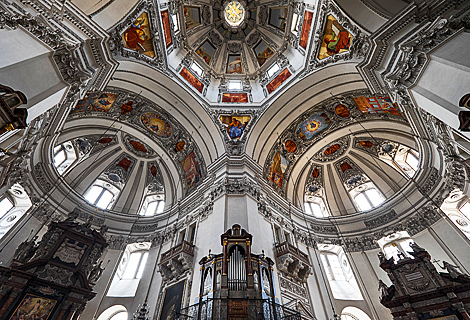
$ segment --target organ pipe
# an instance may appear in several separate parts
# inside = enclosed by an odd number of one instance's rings
[[[228,272],[229,288],[230,290],[239,291],[246,290],[246,278],[247,280],[246,271],[246,264],[244,255],[240,251],[239,246],[236,246],[232,252],[230,256]]]

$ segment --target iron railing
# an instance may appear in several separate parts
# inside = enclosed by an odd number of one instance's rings
[[[219,320],[236,319],[259,320],[301,320],[300,312],[276,303],[271,300],[263,299],[217,299],[211,298],[185,308],[173,314],[173,320]]]

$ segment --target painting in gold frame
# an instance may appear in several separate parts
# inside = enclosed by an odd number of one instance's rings
[[[159,319],[162,320],[172,320],[175,313],[180,311],[183,303],[185,285],[185,281],[181,282],[176,284],[172,286],[165,289],[163,301],[162,308]]]
[[[51,299],[28,293],[26,294],[18,305],[14,312],[10,317],[9,320],[31,319],[31,320],[35,319],[46,320],[50,319],[55,306],[57,304],[57,300]]]

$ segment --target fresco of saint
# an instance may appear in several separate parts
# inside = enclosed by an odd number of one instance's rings
[[[351,34],[341,26],[337,20],[331,15],[328,16],[320,51],[318,57],[320,60],[328,57],[337,54],[348,51],[352,43],[353,38]]]
[[[148,15],[145,12],[140,15],[130,27],[124,32],[122,36],[124,43],[125,47],[134,50],[141,52],[148,56],[152,58],[156,56],[155,55],[151,38]]]
[[[167,138],[171,136],[172,129],[170,124],[166,121],[159,115],[155,113],[147,112],[142,115],[141,118],[142,123],[150,130],[157,134],[158,136],[163,138]]]
[[[289,163],[285,157],[279,152],[276,152],[276,153],[272,161],[269,171],[268,178],[279,186],[279,188],[282,188],[282,184],[285,172]]]
[[[239,139],[242,135],[245,128],[251,118],[250,116],[221,116],[220,118],[222,123],[223,123],[231,139]]]

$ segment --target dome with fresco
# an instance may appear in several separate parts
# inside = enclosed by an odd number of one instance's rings
[[[137,60],[168,75],[178,81],[183,88],[198,96],[202,104],[208,107],[242,108],[255,107],[264,108],[288,87],[332,63],[339,60],[355,60],[368,47],[364,40],[365,32],[342,13],[338,6],[331,1],[320,7],[311,4],[289,1],[260,1],[249,0],[201,1],[160,3],[160,14],[153,13],[154,7],[153,2],[142,2],[122,20],[112,28],[111,50],[117,60]],[[312,31],[321,28],[326,36],[320,37]]]

